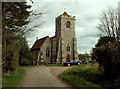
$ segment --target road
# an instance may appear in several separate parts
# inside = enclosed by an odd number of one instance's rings
[[[69,89],[71,88],[68,88],[72,86],[68,84],[64,81],[60,81],[62,80],[58,78],[57,75],[61,73],[63,71],[69,68],[65,67],[50,67],[40,66],[36,66],[34,67],[23,68],[26,70],[26,74],[24,78],[19,86],[22,87],[67,87],[64,89]]]

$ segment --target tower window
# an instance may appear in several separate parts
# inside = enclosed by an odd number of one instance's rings
[[[66,51],[70,51],[70,45],[68,44],[66,48]]]
[[[70,28],[70,22],[69,20],[66,24],[66,28]]]

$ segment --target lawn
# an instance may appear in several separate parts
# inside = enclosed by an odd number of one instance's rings
[[[25,74],[25,70],[21,69],[18,69],[18,70],[14,72],[11,74],[10,74],[3,78],[2,83],[2,85],[3,89],[7,87],[10,88],[8,87],[12,87],[9,89],[15,89],[16,86],[17,88],[19,84],[23,78]]]
[[[68,81],[70,83],[78,89],[83,89],[81,88],[86,89],[97,89],[95,88],[99,89],[103,89],[98,83],[100,80],[100,76],[101,76],[99,72],[97,70],[97,65],[95,64],[84,64],[77,66],[70,69],[66,71],[59,75],[59,77],[63,79],[64,80]]]

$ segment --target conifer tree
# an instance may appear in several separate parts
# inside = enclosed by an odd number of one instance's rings
[[[25,25],[26,25],[30,22],[26,19],[30,16],[30,11],[27,10],[31,8],[31,6],[26,4],[26,2],[2,2],[2,50],[3,54],[2,59],[3,63],[3,67],[2,67],[4,72],[9,72],[7,71],[15,70],[17,68],[18,64],[19,56],[19,52],[21,48],[22,44],[23,40],[22,42],[23,37],[22,35],[23,31],[22,27]]]

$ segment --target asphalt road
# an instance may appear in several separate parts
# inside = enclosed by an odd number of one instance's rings
[[[53,68],[42,66],[34,66],[36,67],[31,67],[25,68],[26,72],[26,74],[24,78],[19,86],[20,87],[64,87],[66,89],[70,89],[72,88],[68,88],[72,86],[63,81],[60,80],[62,79],[57,78],[52,72],[51,70],[55,70],[55,67]],[[61,70],[63,68],[65,70],[64,68],[66,67],[61,67]]]

